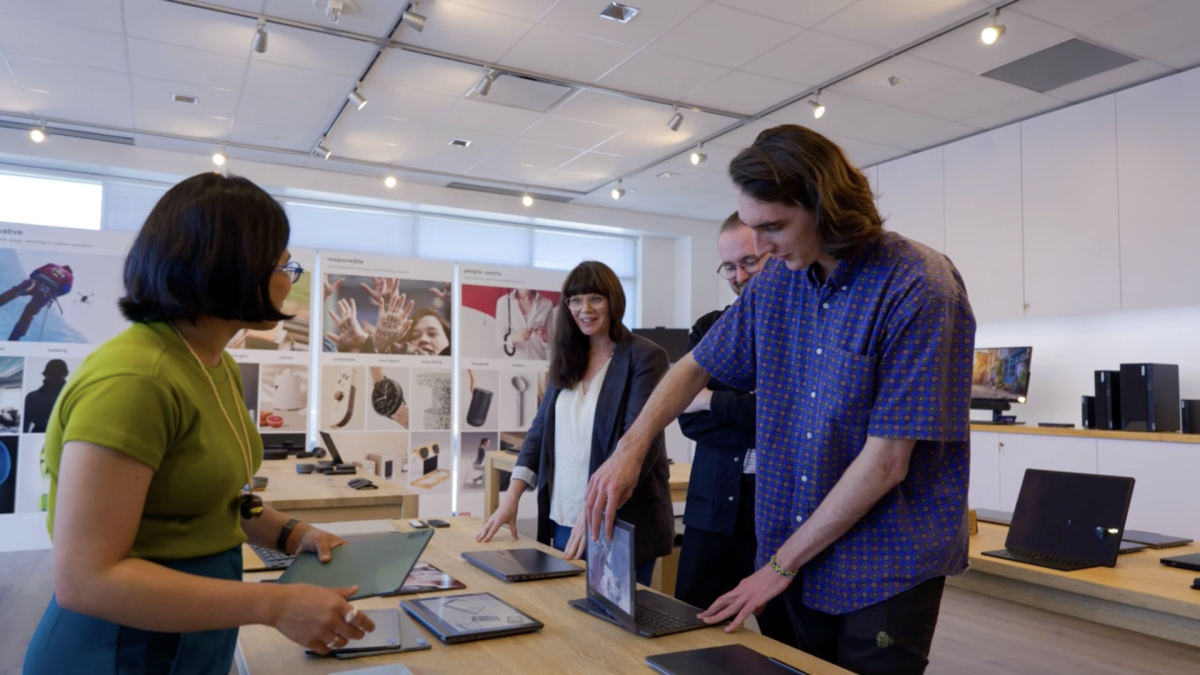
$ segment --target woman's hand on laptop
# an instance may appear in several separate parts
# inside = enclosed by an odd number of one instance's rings
[[[514,540],[519,539],[516,523],[517,509],[519,502],[519,495],[512,499],[511,490],[504,496],[495,512],[490,516],[476,536],[474,541],[481,542],[489,542],[502,527],[507,524]]]
[[[562,558],[568,560],[573,560],[580,559],[584,552],[587,541],[587,514],[586,510],[582,509],[573,528],[563,553]]]

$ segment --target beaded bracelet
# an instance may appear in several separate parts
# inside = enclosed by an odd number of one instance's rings
[[[774,572],[788,578],[792,578],[797,575],[797,571],[789,571],[779,566],[774,555],[772,555],[769,561],[769,563]]]

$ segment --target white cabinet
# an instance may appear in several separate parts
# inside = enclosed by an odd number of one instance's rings
[[[1022,173],[1023,217],[1026,317],[1043,317],[1120,310],[1120,265],[1118,228],[1117,155],[1114,97],[1110,95],[1022,122]]]
[[[943,149],[939,147],[878,165],[877,192],[877,205],[881,215],[885,220],[885,228],[926,245],[940,252],[945,251],[945,238],[943,204]]]
[[[1133,477],[1136,481],[1126,525],[1127,529],[1135,529],[1200,539],[1200,492],[1196,486],[1196,477],[1200,475],[1200,445],[1185,443],[1172,443],[1099,439],[1098,444],[1098,469],[1101,474]]]
[[[1119,166],[1121,294],[1122,309],[1139,309],[1166,306],[1194,305],[1200,303],[1200,265],[1195,264],[1196,252],[1200,247],[1200,202],[1195,195],[1200,179],[1200,68],[1136,87],[1116,94],[1116,117]]]
[[[1010,511],[1014,509],[1026,469],[1032,468],[1081,473],[1097,473],[1097,439],[1091,438],[1030,435],[1022,434],[1000,434],[999,453],[1000,497],[999,510]]]
[[[970,432],[970,464],[968,506],[973,508],[1000,509],[1000,471],[999,454],[1000,434],[992,432]]]
[[[945,251],[962,274],[977,322],[1017,319],[1023,316],[1024,288],[1024,271],[1022,241],[1021,173],[1021,133],[1019,125],[1011,125],[946,145],[944,151],[945,195]]]

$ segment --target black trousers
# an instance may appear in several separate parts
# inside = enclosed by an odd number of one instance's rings
[[[806,607],[801,601],[803,585],[798,578],[783,595],[795,629],[797,645],[799,649],[860,675],[922,675],[926,668],[946,577],[935,577],[884,601],[847,614],[833,615]]]
[[[724,535],[692,527],[687,528],[684,534],[677,575],[675,598],[705,610],[720,596],[734,589],[742,579],[754,574],[757,543],[754,526],[755,483],[753,476],[743,477],[733,535]],[[794,647],[795,633],[783,598],[779,597],[769,602],[757,619],[762,634]]]

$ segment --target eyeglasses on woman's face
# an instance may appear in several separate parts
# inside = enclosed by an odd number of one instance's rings
[[[574,312],[578,312],[582,310],[585,305],[593,310],[599,310],[603,309],[606,303],[606,299],[603,295],[591,294],[589,295],[573,296],[567,299],[566,303],[569,309]]]
[[[284,265],[276,265],[274,271],[288,274],[291,282],[296,284],[300,279],[304,271],[305,271],[299,263],[295,261],[290,261]]]
[[[757,272],[767,258],[766,254],[760,256],[748,256],[736,262],[726,262],[721,264],[717,271],[721,276],[727,280],[732,280],[736,278],[739,268],[749,274],[753,274]]]

